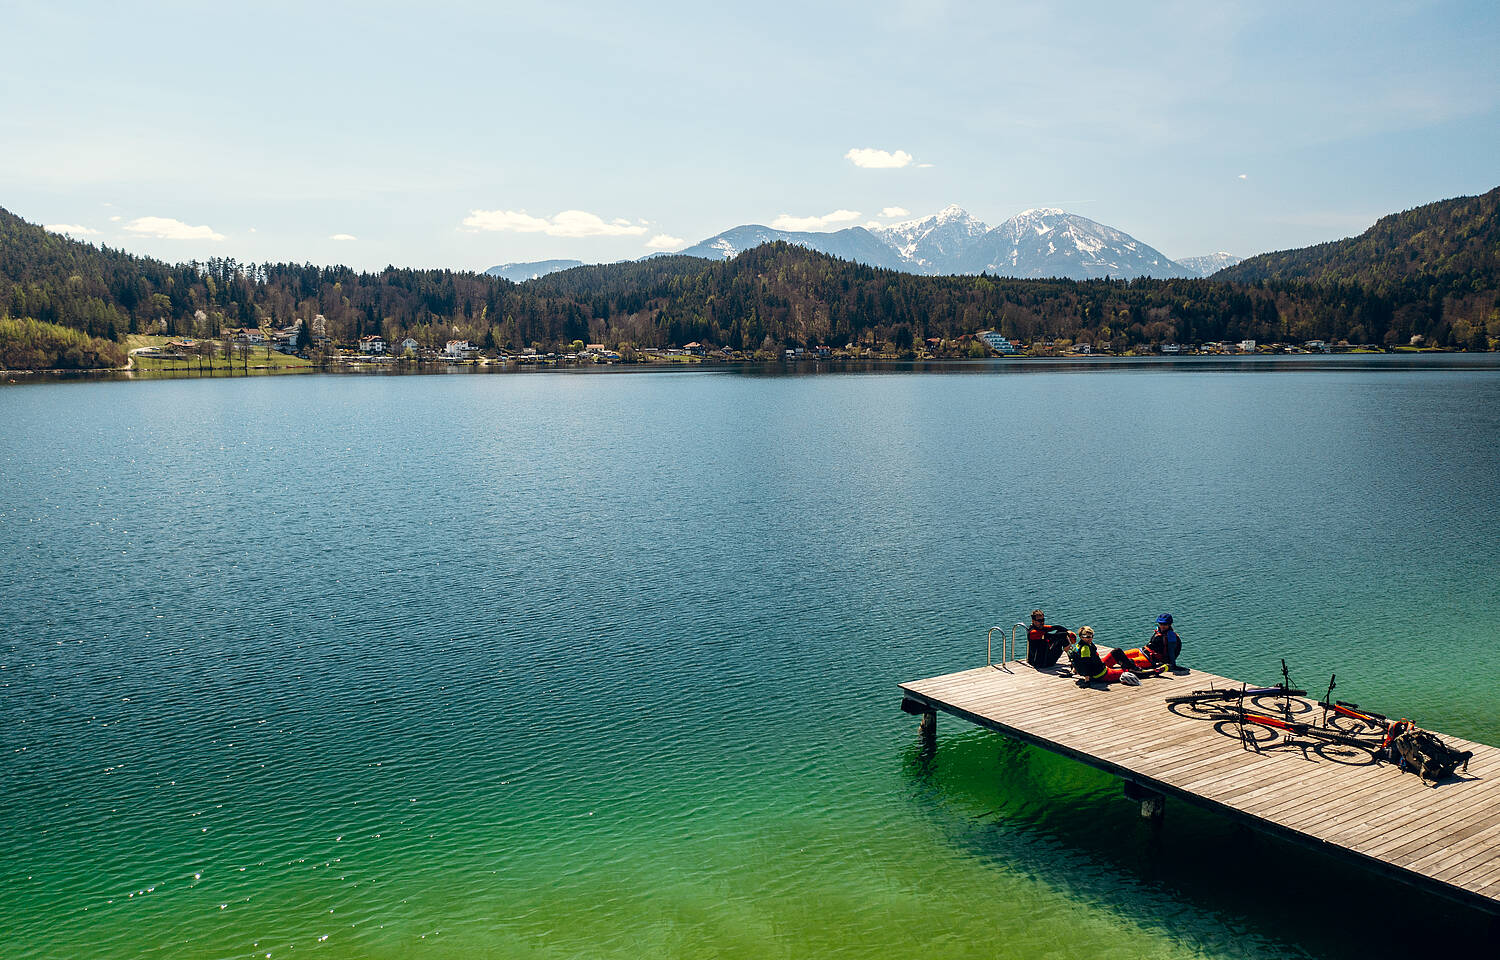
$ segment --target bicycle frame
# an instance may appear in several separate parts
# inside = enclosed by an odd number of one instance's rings
[[[1341,701],[1336,701],[1332,704],[1322,703],[1326,713],[1331,712],[1363,721],[1374,727],[1384,730],[1390,726],[1391,720],[1386,715],[1358,710],[1358,704]]]
[[[1253,724],[1281,730],[1301,736],[1332,743],[1364,749],[1373,753],[1381,748],[1378,744],[1334,732],[1306,723],[1288,721],[1236,708],[1229,709],[1237,715],[1241,724]]]
[[[1246,697],[1267,695],[1286,696],[1306,696],[1306,690],[1290,689],[1278,685],[1272,687],[1250,688],[1222,688],[1192,691],[1191,694],[1166,697],[1165,701],[1170,704],[1203,702],[1219,700],[1241,700]]]

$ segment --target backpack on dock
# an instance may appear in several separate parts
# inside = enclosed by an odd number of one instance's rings
[[[1391,744],[1403,767],[1415,770],[1424,781],[1435,782],[1453,773],[1460,765],[1467,771],[1468,762],[1472,756],[1472,751],[1458,751],[1444,743],[1434,734],[1411,725],[1395,737]]]

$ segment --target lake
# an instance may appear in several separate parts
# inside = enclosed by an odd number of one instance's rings
[[[983,664],[986,631],[1044,607],[1051,622],[1094,626],[1107,646],[1144,642],[1159,612],[1174,613],[1188,667],[1274,683],[1284,656],[1298,685],[1320,693],[1335,670],[1341,695],[1452,734],[1500,745],[1500,704],[1484,661],[1500,624],[1500,357],[1481,355],[1096,364],[996,363],[801,375],[755,368],[600,375],[356,376],[31,384],[0,389],[0,537],[0,955],[8,957],[1139,957],[1356,957],[1418,942],[1370,919],[1395,897],[1460,941],[1484,944],[1483,919],[1177,803],[1154,832],[1106,774],[942,717],[935,756],[924,755],[895,683]]]

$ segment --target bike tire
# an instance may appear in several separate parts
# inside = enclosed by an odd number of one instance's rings
[[[1248,703],[1254,707],[1254,711],[1274,717],[1280,718],[1285,714],[1284,705],[1288,702],[1282,694],[1259,694],[1248,699]],[[1301,717],[1313,709],[1311,704],[1304,699],[1294,696],[1290,700],[1290,713],[1294,718]]]
[[[1258,751],[1275,745],[1281,738],[1283,731],[1257,724],[1244,724],[1242,734],[1242,726],[1235,717],[1226,715],[1214,724],[1215,731],[1228,739],[1248,744]]]
[[[1311,748],[1319,757],[1333,763],[1349,766],[1370,766],[1379,763],[1379,757],[1370,745],[1350,745],[1329,741],[1320,741]]]
[[[1231,712],[1225,709],[1227,704],[1221,701],[1196,700],[1168,703],[1168,710],[1177,716],[1189,719],[1214,720],[1230,716]]]

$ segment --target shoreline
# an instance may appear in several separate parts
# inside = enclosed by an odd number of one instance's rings
[[[742,372],[795,375],[885,371],[896,372],[992,372],[1008,369],[1065,368],[1075,370],[1130,366],[1203,370],[1216,367],[1222,369],[1347,367],[1362,364],[1373,370],[1406,363],[1436,369],[1475,369],[1491,365],[1477,359],[1453,363],[1458,358],[1495,358],[1493,366],[1500,366],[1500,352],[1424,350],[1420,351],[1221,355],[1216,354],[1119,356],[1115,355],[1013,356],[978,359],[959,358],[867,359],[846,358],[793,360],[601,363],[558,363],[474,362],[442,363],[363,362],[289,366],[271,365],[145,370],[134,367],[83,369],[0,370],[0,385],[86,380],[135,381],[198,379],[238,379],[281,375],[402,376],[580,374],[618,374],[656,372]]]

